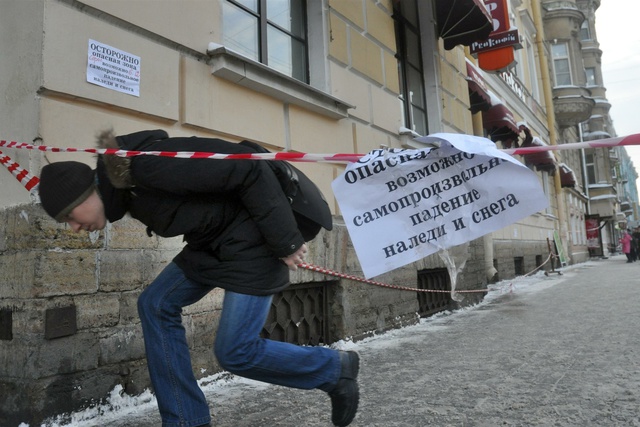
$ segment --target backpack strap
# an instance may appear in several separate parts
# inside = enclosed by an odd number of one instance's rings
[[[303,173],[288,162],[280,160],[276,160],[267,162],[276,176],[286,197],[290,203],[300,231],[306,241],[312,240],[319,232],[322,227],[330,231],[333,225],[331,211],[319,188]],[[243,141],[239,144],[249,148],[258,153],[269,153],[270,151],[252,141]]]
[[[299,191],[299,177],[297,172],[294,167],[287,162],[279,160],[268,161],[269,165],[274,172],[290,204],[292,203]],[[239,143],[239,144],[250,148],[257,153],[269,153],[270,151],[256,143],[246,140]]]

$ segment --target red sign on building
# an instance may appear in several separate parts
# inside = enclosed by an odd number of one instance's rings
[[[477,52],[479,67],[486,71],[499,71],[504,69],[514,61],[514,45],[519,44],[519,37],[516,30],[510,30],[510,25],[508,5],[508,0],[484,0],[487,9],[492,17],[493,25],[493,30],[486,42],[474,42],[475,47],[472,47],[472,53]]]
[[[589,249],[599,249],[601,245],[600,243],[599,224],[599,220],[596,218],[589,218],[585,220],[586,233],[587,241],[587,245]]]

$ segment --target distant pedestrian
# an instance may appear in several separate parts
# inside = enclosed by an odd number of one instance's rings
[[[635,248],[635,256],[634,261],[637,261],[640,257],[640,227],[635,227],[631,233],[632,237],[632,248]]]
[[[622,236],[619,241],[621,243],[622,247],[622,252],[626,255],[627,259],[627,263],[631,263],[633,262],[631,254],[631,249],[632,237],[629,233],[628,230],[625,229]]]

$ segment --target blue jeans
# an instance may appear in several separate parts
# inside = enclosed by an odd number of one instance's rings
[[[197,384],[192,367],[184,328],[181,321],[182,308],[203,298],[213,287],[200,284],[185,277],[181,269],[171,262],[138,298],[138,310],[144,335],[148,369],[162,419],[163,427],[192,427],[209,423],[211,419],[208,405],[203,393]],[[214,351],[220,365],[229,372],[248,378],[274,384],[303,389],[319,389],[327,391],[338,382],[341,368],[338,351],[323,347],[305,347],[259,338],[271,305],[272,296],[254,296],[225,291],[223,307],[216,337]]]

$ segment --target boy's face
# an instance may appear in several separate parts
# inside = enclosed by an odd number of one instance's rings
[[[100,197],[96,191],[93,191],[89,197],[71,211],[67,216],[65,220],[76,233],[82,230],[90,231],[101,230],[105,227],[107,222],[104,210],[104,206]]]

